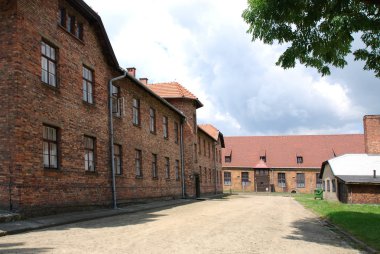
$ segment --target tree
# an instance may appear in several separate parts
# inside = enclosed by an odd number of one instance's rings
[[[243,12],[242,16],[249,26],[247,33],[252,34],[252,40],[259,39],[268,44],[275,42],[282,44],[286,43],[290,45],[279,58],[276,64],[285,69],[294,67],[297,60],[306,66],[315,67],[322,76],[329,75],[331,66],[342,68],[347,65],[346,56],[352,53],[356,59],[365,61],[364,70],[374,70],[376,77],[380,78],[380,6],[377,0],[368,1],[350,0],[248,0],[248,7]],[[352,52],[351,47],[354,40],[354,35],[362,40],[362,47]]]

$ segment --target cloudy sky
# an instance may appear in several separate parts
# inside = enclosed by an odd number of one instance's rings
[[[344,69],[333,69],[331,77],[323,78],[314,70],[298,65],[295,69],[284,70],[274,64],[286,46],[280,45],[266,45],[258,41],[252,42],[250,37],[246,32],[248,26],[240,16],[247,5],[247,0],[162,0],[158,1],[148,0],[84,0],[101,16],[119,63],[123,67],[137,67],[137,78],[147,77],[150,83],[172,81],[177,81],[194,93],[205,106],[198,110],[198,121],[202,123],[211,123],[223,132],[225,136],[236,135],[322,134],[363,133],[362,119],[365,114],[380,114],[380,79],[375,78],[373,72],[363,71],[363,62],[355,62],[349,57],[350,64]]]

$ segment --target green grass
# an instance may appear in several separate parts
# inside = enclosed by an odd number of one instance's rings
[[[380,251],[380,205],[372,205],[344,204],[339,202],[322,200],[314,200],[313,194],[300,194],[293,196],[296,200],[307,208],[311,209],[322,217],[327,219],[332,223],[340,227],[376,250]]]

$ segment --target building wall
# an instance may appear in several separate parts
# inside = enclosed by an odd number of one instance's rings
[[[178,123],[178,138],[179,136],[179,128],[181,121],[180,115],[146,92],[129,80],[124,79],[116,83],[120,88],[122,97],[124,98],[124,109],[125,115],[121,117],[113,117],[114,121],[115,143],[122,146],[122,174],[116,176],[117,196],[119,202],[127,202],[133,200],[152,198],[178,198],[182,195],[181,175],[180,140],[176,143],[174,128],[174,122]],[[132,103],[133,97],[140,100],[140,116],[141,126],[134,125],[132,121]],[[135,167],[135,149],[142,150],[142,177],[136,176]],[[150,119],[149,110],[151,107],[155,109],[156,119],[156,133],[151,133],[149,127]],[[153,179],[152,166],[152,154],[157,154],[157,167],[158,177]],[[168,127],[169,139],[163,137],[163,116],[168,117]],[[166,178],[165,167],[166,162],[164,157],[168,157],[170,162],[170,178]],[[178,170],[179,178],[176,180],[175,169],[175,160],[179,160],[179,166]]]
[[[317,169],[269,169],[269,173],[270,181],[269,191],[280,192],[290,192],[294,191],[297,193],[312,193],[316,187],[316,174],[320,171]],[[256,191],[255,184],[255,170],[251,168],[232,168],[224,167],[222,172],[231,172],[231,185],[224,185],[224,173],[223,176],[223,192],[235,191],[239,192],[244,191],[252,192]],[[296,178],[297,173],[305,173],[305,187],[301,188],[297,187]],[[278,173],[285,173],[286,184],[284,188],[278,185]],[[243,186],[241,179],[242,172],[249,172],[249,183]]]
[[[15,31],[20,20],[20,18],[17,14],[17,2],[0,0],[0,72],[0,158],[0,208],[7,209],[11,208],[10,195],[13,188],[10,184],[12,184],[10,174],[13,168],[12,159],[12,153],[14,149],[14,133],[17,116],[17,112],[14,105],[17,105],[17,96],[15,96],[20,86],[21,66],[21,62],[17,60],[20,50],[20,46],[17,35],[14,31]]]
[[[371,154],[379,154],[380,152],[380,115],[368,115],[364,117],[364,128],[365,148],[365,152]]]
[[[337,201],[339,193],[338,192],[338,185],[337,183],[335,193],[333,190],[332,181],[335,181],[336,183],[336,179],[333,173],[329,164],[326,164],[324,170],[322,177],[324,187],[324,191],[323,193],[324,199]]]
[[[353,185],[349,185],[350,189],[350,197],[350,201],[355,204],[380,204],[380,185],[355,185],[351,184]]]

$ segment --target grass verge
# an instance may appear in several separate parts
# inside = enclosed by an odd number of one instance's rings
[[[340,227],[355,237],[377,250],[380,251],[380,205],[374,205],[344,204],[339,202],[322,200],[315,200],[313,194],[301,194],[293,196],[296,200],[307,208],[311,209],[322,217],[327,219],[332,223]]]

